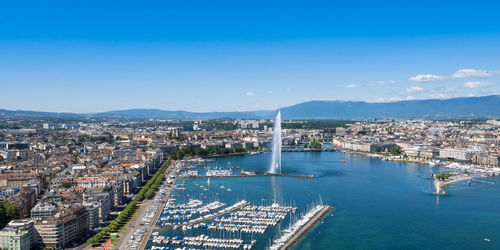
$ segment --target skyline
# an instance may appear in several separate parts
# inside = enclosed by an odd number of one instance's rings
[[[295,2],[287,4],[255,2],[251,4],[217,1],[209,3],[195,2],[179,6],[173,2],[136,5],[129,3],[116,5],[93,2],[81,6],[62,2],[49,6],[34,2],[26,7],[5,2],[0,10],[0,80],[2,105],[0,109],[86,113],[139,108],[149,108],[198,112],[268,110],[312,100],[344,100],[376,102],[500,94],[498,83],[500,68],[498,60],[500,37],[499,18],[494,11],[500,4],[482,1],[471,4],[446,1],[438,3],[427,1],[411,4],[398,2],[345,4],[333,3],[302,4]],[[358,8],[361,4],[367,8]]]

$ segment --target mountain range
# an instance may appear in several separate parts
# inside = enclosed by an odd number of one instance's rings
[[[406,119],[413,118],[438,119],[459,118],[479,118],[500,117],[500,94],[480,97],[464,97],[445,99],[434,99],[401,101],[382,103],[371,103],[360,101],[311,101],[281,108],[282,119],[324,119],[347,120],[378,118]],[[0,118],[23,118],[30,119],[53,118],[69,119],[86,118],[108,118],[131,119],[213,119],[222,118],[265,119],[272,118],[276,112],[275,110],[236,112],[203,112],[171,111],[156,109],[134,109],[82,114],[78,113],[63,113],[0,109]]]

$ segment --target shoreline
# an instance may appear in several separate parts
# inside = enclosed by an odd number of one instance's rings
[[[272,151],[249,151],[247,152],[235,153],[225,154],[221,154],[206,156],[194,156],[183,158],[186,159],[194,159],[198,158],[205,159],[216,158],[227,157],[236,156],[251,155],[255,155],[265,153],[269,153]],[[335,149],[301,149],[297,150],[291,149],[282,149],[281,153],[286,152],[286,153],[291,152],[341,152],[341,150]]]
[[[425,159],[421,158],[417,159],[413,158],[396,158],[369,152],[353,151],[343,149],[339,149],[338,152],[360,154],[369,157],[378,158],[385,161],[389,161],[409,163],[416,163],[421,165],[440,166],[449,169],[461,171],[461,173],[479,174],[483,174],[485,178],[491,176],[500,175],[500,166],[483,166],[471,163],[461,163],[453,161],[438,159]]]

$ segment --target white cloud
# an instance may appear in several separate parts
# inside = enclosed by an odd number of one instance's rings
[[[252,92],[246,92],[246,96],[253,96],[256,95]]]
[[[400,97],[392,97],[390,98],[379,98],[374,101],[377,102],[390,102],[401,101],[404,99]]]
[[[346,85],[345,88],[354,88],[358,87],[354,84],[348,84],[350,85]]]
[[[254,104],[253,107],[254,108],[259,108],[262,106],[258,104]]]
[[[419,75],[412,77],[411,76],[408,80],[412,82],[428,82],[444,80],[446,79],[446,77],[437,75],[425,74],[427,75]]]
[[[290,91],[292,89],[289,87],[285,89],[288,91]]]
[[[380,86],[394,84],[396,83],[396,81],[390,80],[388,81],[378,81],[373,83],[369,83],[368,86]]]
[[[428,96],[429,98],[438,99],[445,99],[450,98],[449,96],[442,93],[437,93],[439,94],[432,94]]]
[[[493,72],[485,71],[487,70],[468,69],[461,69],[457,71],[453,74],[454,79],[455,78],[484,78],[491,77],[493,76]]]
[[[273,94],[275,92],[271,90],[270,91],[269,89],[268,94]]]
[[[462,85],[467,88],[474,88],[472,89],[479,88],[484,88],[493,86],[493,83],[492,83],[488,81],[473,81],[465,83]]]
[[[496,71],[481,70],[475,69],[460,69],[455,72],[452,76],[445,76],[426,74],[422,74],[412,77],[411,76],[408,80],[411,82],[429,82],[445,80],[449,79],[470,78],[485,78],[492,77],[496,74],[500,74],[500,71],[496,70]],[[374,86],[376,84],[369,84],[370,86]]]
[[[408,96],[404,99],[407,100],[414,100],[416,99],[412,96]]]
[[[418,86],[412,86],[408,88],[407,87],[406,92],[410,93],[415,92],[419,92],[424,91],[424,89]]]

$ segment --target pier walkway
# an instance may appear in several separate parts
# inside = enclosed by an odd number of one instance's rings
[[[208,221],[209,221],[217,217],[220,217],[228,214],[234,211],[238,210],[242,208],[250,205],[251,203],[246,201],[246,202],[243,203],[233,207],[232,208],[228,210],[223,212],[219,212],[215,214],[207,216],[208,217],[201,217],[198,219],[193,220],[191,221],[187,224],[181,225],[176,225],[179,226],[191,226]],[[174,225],[171,225],[167,226],[155,226],[158,228],[168,227],[172,227]]]
[[[238,210],[242,208],[250,205],[250,202],[246,201],[236,206],[232,207],[228,210],[223,212],[219,212],[213,215],[201,218],[198,220],[193,220],[188,223],[188,225],[194,225],[208,221],[209,221],[217,217],[223,216],[228,214],[234,211]]]
[[[285,250],[289,249],[303,237],[317,222],[331,210],[332,210],[332,207],[328,206],[324,206],[322,210],[318,213],[306,224],[293,236],[279,249],[281,250]]]

